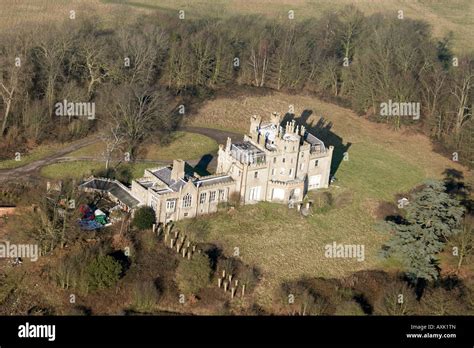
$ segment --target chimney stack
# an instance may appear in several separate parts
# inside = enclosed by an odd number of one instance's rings
[[[183,178],[185,173],[185,162],[182,160],[178,159],[173,161],[173,165],[171,175],[171,180],[177,181],[178,180],[181,178]]]

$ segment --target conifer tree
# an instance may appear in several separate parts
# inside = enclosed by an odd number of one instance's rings
[[[437,263],[437,254],[442,251],[446,243],[447,238],[458,233],[460,224],[464,209],[457,200],[447,195],[444,183],[436,181],[428,181],[421,190],[412,196],[412,201],[406,208],[406,213],[404,220],[396,222],[392,221],[386,222],[386,226],[393,234],[392,238],[386,243],[385,249],[386,255],[395,255],[403,261],[407,276],[415,281],[419,279],[430,280],[437,278],[439,271]]]

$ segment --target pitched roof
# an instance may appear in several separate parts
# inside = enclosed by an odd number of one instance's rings
[[[217,184],[229,183],[233,182],[233,179],[228,175],[221,175],[219,176],[215,176],[208,178],[205,177],[194,182],[195,185],[200,187],[204,187]]]
[[[171,175],[172,169],[169,167],[164,167],[150,172],[154,175],[160,180],[166,184],[169,188],[175,192],[178,192],[189,180],[193,178],[192,176],[186,173],[185,172],[184,178],[180,178],[179,180],[173,180],[171,179]]]
[[[108,192],[109,193],[130,208],[135,207],[141,202],[132,195],[129,189],[115,180],[105,179],[99,178],[95,178],[84,183],[79,186],[86,188]]]

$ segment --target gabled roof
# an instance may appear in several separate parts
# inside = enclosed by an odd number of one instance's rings
[[[80,185],[80,187],[107,192],[126,205],[130,208],[133,208],[140,204],[140,201],[133,196],[132,195],[129,189],[122,184],[117,181],[103,178],[94,178]]]
[[[169,188],[175,192],[177,192],[190,180],[194,179],[194,177],[185,172],[184,178],[181,178],[177,180],[173,180],[171,179],[171,175],[172,169],[169,167],[165,167],[150,171],[151,173],[161,181],[166,184]]]
[[[304,139],[312,146],[318,146],[318,144],[321,148],[321,150],[325,151],[325,146],[323,142],[319,139],[310,133],[306,132],[305,135]]]
[[[194,183],[196,186],[203,187],[219,184],[225,183],[229,183],[233,182],[233,179],[228,175],[220,175],[218,176],[213,176],[208,178],[204,177],[201,179],[195,181]]]

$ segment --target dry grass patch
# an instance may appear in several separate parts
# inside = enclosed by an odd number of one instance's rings
[[[292,95],[276,92],[270,95],[254,97],[250,96],[242,96],[231,98],[219,98],[205,103],[198,113],[189,119],[189,125],[202,126],[233,130],[243,133],[248,132],[249,122],[249,117],[254,114],[261,115],[265,120],[274,110],[284,114],[290,105],[294,105],[297,122],[300,115],[306,110],[312,111],[306,122],[309,127],[314,126],[321,120],[326,125],[330,124],[330,132],[344,144],[352,143],[349,149],[349,161],[342,161],[340,169],[341,174],[344,167],[351,168],[352,165],[364,166],[364,162],[370,160],[375,162],[381,168],[392,166],[403,165],[399,172],[415,169],[422,172],[418,173],[414,177],[440,177],[446,168],[454,168],[465,172],[465,168],[432,151],[432,144],[426,136],[403,131],[395,131],[388,125],[371,122],[357,115],[350,110],[336,105],[324,102],[314,97],[305,95]],[[316,129],[316,135],[322,136],[321,132]],[[382,173],[379,180],[383,180]]]
[[[233,255],[235,246],[239,248],[243,262],[260,267],[263,272],[263,278],[256,292],[260,304],[271,306],[274,290],[284,281],[297,279],[303,276],[316,277],[341,277],[355,271],[366,269],[395,269],[399,266],[392,261],[379,258],[381,247],[386,236],[375,230],[376,217],[375,211],[379,203],[384,201],[395,203],[395,194],[408,191],[428,178],[442,178],[445,169],[454,168],[463,171],[469,180],[471,176],[463,167],[432,151],[432,146],[428,138],[419,134],[396,132],[388,125],[372,123],[347,109],[323,102],[313,97],[275,93],[271,95],[255,97],[221,98],[208,102],[190,122],[195,125],[211,124],[216,127],[228,127],[244,132],[248,129],[249,115],[256,114],[266,117],[273,111],[285,112],[290,104],[294,105],[296,116],[312,111],[306,122],[311,129],[321,121],[330,128],[329,132],[316,127],[316,135],[327,138],[329,142],[334,141],[343,147],[349,144],[347,161],[342,160],[336,174],[338,179],[329,191],[339,203],[328,209],[322,210],[307,219],[303,218],[294,210],[289,210],[286,206],[267,203],[241,207],[233,215],[224,212],[207,217],[210,227],[208,240],[222,245],[225,255]],[[334,242],[344,244],[362,244],[365,248],[365,259],[362,263],[352,259],[329,259],[324,256],[324,245]]]
[[[399,10],[403,10],[405,18],[424,20],[431,25],[435,37],[440,38],[452,31],[454,35],[454,48],[456,52],[472,52],[474,48],[472,37],[474,26],[472,15],[474,4],[471,0],[446,0],[442,1],[426,0],[409,1],[403,0],[340,0],[336,2],[332,0],[214,0],[200,1],[178,0],[19,0],[0,0],[0,29],[20,27],[27,23],[35,25],[64,20],[69,18],[69,11],[75,10],[78,16],[85,16],[94,15],[107,24],[117,20],[123,22],[135,16],[157,11],[174,14],[179,10],[185,10],[187,18],[200,18],[204,17],[221,18],[237,14],[249,15],[258,14],[284,20],[288,19],[288,10],[294,10],[296,20],[302,20],[310,18],[319,18],[327,11],[331,12],[336,11],[348,5],[354,5],[366,15],[371,15],[375,13],[382,13],[388,16],[396,17]]]

